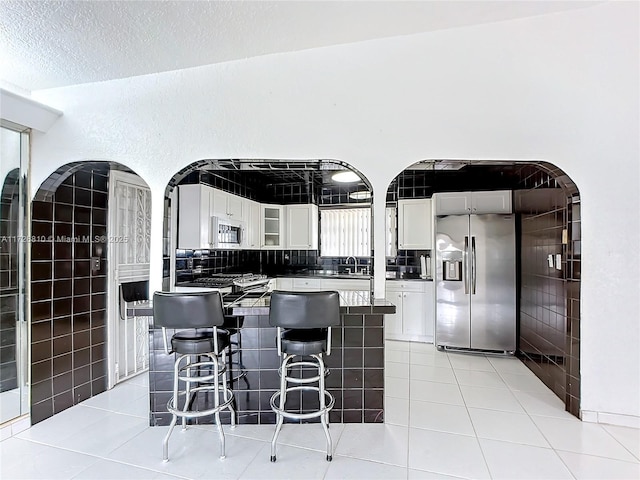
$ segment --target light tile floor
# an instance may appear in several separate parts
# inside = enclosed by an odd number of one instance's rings
[[[192,427],[183,433],[178,428],[170,440],[170,461],[163,464],[161,443],[167,427],[149,427],[147,419],[148,394],[146,376],[136,377],[38,424],[16,436],[0,442],[1,479],[170,479],[174,478],[257,479],[437,479],[465,478],[482,479],[640,479],[640,430],[630,428],[584,423],[565,412],[562,403],[516,359],[438,352],[433,345],[391,341],[386,344],[386,424],[332,424],[331,429],[335,451],[332,462],[325,461],[323,432],[318,425],[285,425],[280,436],[277,463],[269,462],[272,426],[239,425],[234,431],[227,428],[227,458],[220,461],[218,439],[213,427]]]

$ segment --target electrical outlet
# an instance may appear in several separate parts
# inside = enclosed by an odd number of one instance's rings
[[[100,257],[91,257],[91,270],[94,272],[99,271],[101,267],[101,264]]]

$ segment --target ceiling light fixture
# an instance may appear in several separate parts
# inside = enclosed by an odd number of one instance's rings
[[[349,194],[350,199],[361,200],[370,199],[372,196],[371,192],[366,190],[361,190],[363,191],[356,191]]]
[[[336,182],[343,183],[351,183],[355,182],[360,181],[360,177],[354,172],[350,171],[342,171],[332,175],[331,179]]]

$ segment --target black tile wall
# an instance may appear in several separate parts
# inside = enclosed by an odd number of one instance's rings
[[[324,359],[331,372],[326,378],[326,386],[336,399],[335,407],[330,413],[330,422],[364,423],[383,422],[384,374],[384,354],[382,314],[342,314],[342,327],[333,327],[332,332],[332,353]],[[245,316],[241,332],[241,355],[232,359],[242,365],[243,376],[232,383],[238,415],[238,423],[251,424],[273,424],[275,419],[269,403],[270,396],[279,388],[278,368],[281,361],[276,349],[276,328],[270,327],[267,316]],[[150,381],[151,403],[150,425],[168,425],[170,417],[166,410],[166,404],[171,395],[174,357],[165,355],[162,344],[161,331],[150,329]],[[317,394],[302,394],[287,396],[287,407],[297,408],[299,412],[311,411],[318,405]],[[204,417],[196,421],[200,423],[212,423],[212,418]],[[236,377],[239,372],[237,364],[231,374]],[[299,375],[309,374],[300,368]],[[207,399],[201,399],[202,405],[206,405]],[[222,420],[229,423],[228,414]]]
[[[213,274],[226,273],[258,273],[272,276],[298,274],[318,270],[329,270],[342,273],[346,268],[353,268],[353,260],[347,261],[347,257],[320,257],[318,250],[194,250],[176,249],[176,282],[190,281]],[[367,267],[371,272],[373,263],[371,257],[357,257],[358,268]]]
[[[17,283],[18,265],[18,222],[20,187],[19,169],[15,169],[6,175],[0,196],[0,393],[17,388],[16,337],[16,322],[18,318],[18,287]]]
[[[31,419],[34,424],[79,402],[104,391],[107,385],[106,338],[107,245],[103,242],[96,242],[94,237],[106,234],[109,165],[90,164],[77,169],[51,192],[38,192],[32,204],[32,232],[39,241],[32,243],[31,284],[31,336],[32,362]],[[101,257],[100,270],[92,270],[90,257]]]
[[[423,254],[427,258],[427,262],[430,262],[431,250],[397,250],[395,257],[386,257],[386,271],[390,272],[394,271],[403,275],[412,276],[412,275],[419,276],[421,272],[421,263],[420,258]]]
[[[181,180],[179,184],[196,184],[200,183],[263,203],[288,204],[305,204],[312,203],[320,205],[355,204],[370,203],[371,199],[362,199],[352,198],[350,194],[357,191],[371,190],[364,181],[347,184],[334,183],[329,180],[330,172],[322,170],[294,170],[285,171],[275,171],[267,172],[247,170],[239,171],[217,170],[199,170],[191,172]]]
[[[520,178],[520,167],[505,163],[493,165],[468,165],[459,170],[406,170],[400,173],[390,184],[387,191],[386,201],[391,203],[400,199],[423,198],[430,198],[435,192],[485,190],[506,190],[519,188]]]
[[[537,376],[565,402],[566,409],[575,416],[579,416],[580,406],[580,377],[579,372],[580,358],[580,312],[579,307],[580,285],[580,202],[575,185],[565,185],[557,180],[557,173],[538,166],[524,166],[521,171],[521,189],[515,192],[515,207],[520,219],[520,288],[519,311],[520,315],[518,355]],[[561,269],[549,266],[548,256],[552,255],[554,259],[557,254],[561,255]]]

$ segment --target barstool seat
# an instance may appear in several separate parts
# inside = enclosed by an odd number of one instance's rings
[[[333,291],[309,292],[293,292],[273,291],[270,298],[269,324],[277,327],[277,340],[278,354],[283,357],[280,369],[281,380],[280,389],[272,395],[270,402],[272,410],[276,413],[277,422],[271,446],[271,461],[276,462],[276,449],[277,439],[285,418],[301,421],[320,418],[327,442],[327,460],[332,461],[332,442],[328,427],[329,411],[334,407],[335,399],[325,388],[325,377],[328,373],[323,360],[323,355],[329,355],[331,351],[331,327],[340,324],[339,303],[338,293]],[[317,391],[319,406],[315,411],[292,411],[286,409],[286,399],[289,392]],[[317,370],[316,376],[294,376],[290,369],[311,367]]]
[[[180,332],[173,335],[171,339],[171,349],[176,353],[190,355],[200,355],[215,351],[215,344],[213,332]],[[217,335],[218,348],[223,349],[228,347],[230,343],[229,334],[225,331],[218,330]]]
[[[221,296],[218,291],[193,293],[155,292],[153,299],[154,325],[162,328],[165,354],[175,354],[173,393],[167,404],[167,409],[172,415],[169,430],[163,442],[163,460],[168,462],[168,443],[178,418],[182,419],[183,430],[187,428],[187,419],[194,419],[214,414],[219,434],[221,449],[220,459],[225,457],[225,439],[220,417],[221,410],[228,409],[231,415],[231,427],[235,428],[235,411],[233,407],[233,394],[229,385],[226,360],[226,352],[231,342],[229,333],[225,330],[217,328],[224,324],[224,314]],[[204,407],[199,409],[196,397],[200,392],[206,395]],[[167,328],[179,330],[170,338],[171,351],[167,341]],[[206,404],[213,399],[213,406]],[[180,398],[185,399],[180,406]],[[184,388],[180,389],[182,383]]]
[[[326,329],[289,329],[283,331],[281,335],[281,349],[282,353],[294,355],[305,356],[325,353],[327,349],[327,333]]]

